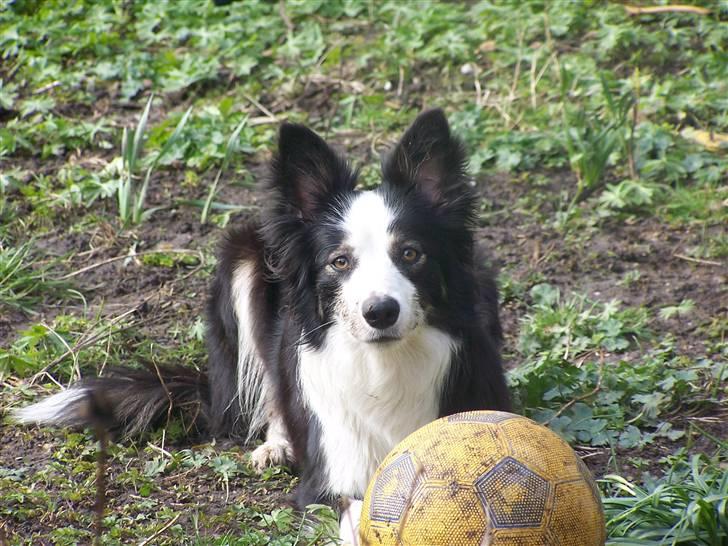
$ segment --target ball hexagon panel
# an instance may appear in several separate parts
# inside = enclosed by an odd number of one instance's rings
[[[509,446],[510,456],[523,462],[535,471],[548,480],[561,479],[580,476],[575,454],[567,443],[548,429],[529,420],[524,418],[505,421],[498,426],[506,436]]]
[[[540,527],[544,519],[546,505],[546,501],[549,497],[550,487],[548,481],[543,478],[520,462],[511,457],[506,457],[493,468],[480,477],[475,483],[475,489],[484,507],[491,516],[491,522],[494,527]]]
[[[413,449],[416,449],[424,468],[424,472],[428,480],[441,480],[447,483],[459,480],[466,476],[478,476],[497,463],[507,451],[507,443],[500,435],[496,426],[489,426],[481,423],[456,422],[442,428],[438,435],[428,437],[418,444],[413,444]]]
[[[403,453],[388,465],[382,473],[378,475],[374,484],[369,513],[371,520],[389,522],[399,521],[416,485],[417,475],[414,463],[409,453]]]
[[[553,505],[549,515],[546,535],[551,546],[581,546],[585,544],[603,544],[606,538],[601,502],[594,503],[590,484],[581,479],[577,479],[572,481],[557,483],[554,490]]]
[[[399,538],[402,544],[408,546],[439,545],[478,546],[482,544],[485,531],[488,526],[487,517],[471,485],[454,483],[444,486],[433,487],[427,484],[418,489],[401,525]],[[456,520],[458,525],[451,525]]]

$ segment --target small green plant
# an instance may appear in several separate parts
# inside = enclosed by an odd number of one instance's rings
[[[229,138],[226,145],[225,152],[222,164],[217,173],[212,185],[210,187],[207,198],[203,206],[201,214],[201,223],[206,224],[209,213],[214,197],[216,193],[218,184],[222,174],[227,168],[231,158],[237,149],[239,136],[247,121],[247,117],[242,119],[240,123],[236,127]]]
[[[659,188],[654,184],[637,180],[627,179],[615,184],[608,184],[606,189],[599,195],[600,209],[604,213],[609,214],[614,211],[624,211],[635,210],[652,205]]]
[[[120,219],[125,227],[131,224],[140,224],[162,207],[145,209],[146,196],[151,176],[160,160],[175,143],[179,138],[190,115],[192,109],[190,108],[184,113],[173,132],[148,166],[141,186],[137,185],[139,165],[142,160],[147,123],[154,96],[151,95],[134,130],[130,132],[126,127],[123,131],[121,156],[122,162],[122,172],[117,191],[117,197]]]
[[[722,380],[727,371],[709,358],[698,361],[676,354],[673,340],[667,337],[660,346],[642,354],[637,361],[619,359],[618,355],[635,346],[635,342],[647,342],[646,324],[648,317],[644,309],[621,308],[617,302],[597,303],[580,296],[562,297],[558,289],[542,283],[532,288],[530,294],[534,303],[522,326],[519,342],[521,364],[509,373],[509,380],[517,400],[527,415],[550,426],[568,440],[596,446],[610,445],[628,449],[640,448],[660,438],[676,440],[685,434],[665,420],[676,407],[697,409],[719,404],[720,395],[714,385]]]
[[[695,302],[690,299],[682,300],[678,305],[662,307],[659,312],[660,319],[669,320],[676,317],[684,317],[689,315],[695,308]]]
[[[607,475],[601,484],[614,492],[603,500],[609,536],[607,544],[629,546],[723,545],[728,541],[728,475],[718,462],[695,454],[689,461],[679,458],[669,473],[657,482],[640,486],[617,475]]]
[[[601,116],[586,112],[582,106],[577,109],[570,107],[569,90],[574,83],[574,76],[562,65],[561,70],[561,85],[563,121],[564,128],[562,142],[568,154],[570,163],[577,178],[577,187],[567,210],[572,210],[575,205],[590,196],[604,185],[604,177],[611,155],[621,149],[627,148],[631,150],[631,138],[625,134],[628,116],[634,104],[634,97],[630,94],[625,94],[616,100],[605,77],[601,76],[601,86],[606,108]]]

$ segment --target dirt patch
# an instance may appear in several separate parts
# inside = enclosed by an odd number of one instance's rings
[[[240,474],[226,482],[208,466],[184,469],[180,468],[162,474],[151,480],[144,479],[147,465],[154,461],[156,453],[143,452],[140,447],[136,458],[110,456],[106,475],[106,514],[133,517],[140,526],[161,507],[181,514],[176,523],[191,530],[201,521],[206,522],[199,531],[202,536],[212,536],[231,527],[229,517],[223,517],[227,506],[234,504],[265,513],[288,503],[289,476],[271,479],[264,483],[251,474]],[[8,478],[3,472],[14,469],[16,478],[25,485],[41,482],[44,495],[38,497],[26,492],[24,496],[5,495],[4,499],[18,504],[0,509],[5,518],[3,530],[11,537],[39,540],[41,544],[55,530],[75,523],[81,528],[89,528],[94,516],[96,453],[91,438],[85,439],[80,463],[64,464],[64,448],[58,434],[3,426],[0,447],[0,481]],[[224,454],[241,465],[244,459],[244,451],[227,449]],[[80,495],[76,498],[69,498],[68,482],[77,482]],[[214,446],[203,444],[192,449],[199,451],[216,450]],[[45,511],[47,503],[56,504],[56,510]],[[33,517],[35,506],[44,517]],[[172,454],[181,446],[166,446]],[[146,488],[146,483],[152,483],[151,489]]]

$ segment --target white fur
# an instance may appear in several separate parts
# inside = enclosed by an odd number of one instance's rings
[[[342,546],[351,546],[358,545],[359,531],[363,501],[361,500],[350,500],[348,507],[344,511],[341,516],[340,523],[340,531],[339,536]]]
[[[262,472],[266,467],[285,464],[290,462],[294,462],[293,449],[288,437],[282,416],[277,412],[270,416],[265,442],[254,450],[251,454],[251,461],[254,468],[257,472]]]
[[[11,411],[11,419],[18,423],[27,424],[36,423],[34,424],[67,425],[71,425],[77,421],[77,417],[74,412],[68,414],[69,406],[85,397],[87,392],[85,388],[75,387],[64,390],[44,399],[37,403],[15,410]]]
[[[267,425],[266,440],[251,453],[251,461],[254,468],[261,473],[267,466],[285,464],[293,461],[293,451],[287,435],[284,423],[276,405],[273,400],[264,366],[256,347],[253,331],[253,325],[255,320],[251,299],[253,288],[253,265],[248,262],[241,262],[235,270],[232,281],[232,295],[238,327],[238,336],[237,397],[242,411],[250,420],[247,441],[253,439]]]
[[[305,402],[321,424],[321,446],[325,460],[325,479],[329,493],[361,498],[377,466],[392,447],[410,433],[438,417],[441,388],[457,343],[451,336],[430,326],[421,326],[401,340],[382,343],[367,343],[354,338],[345,326],[337,322],[329,329],[323,346],[318,350],[307,347],[301,348],[299,378]]]
[[[238,333],[237,397],[243,414],[249,418],[250,422],[248,440],[256,436],[263,428],[267,422],[266,402],[268,391],[264,367],[258,355],[253,334],[253,326],[255,318],[252,312],[251,296],[253,289],[253,264],[246,262],[240,262],[233,274],[232,283],[232,298],[237,321]]]
[[[356,265],[347,279],[342,284],[341,293],[343,321],[347,323],[352,334],[363,341],[368,341],[382,335],[382,331],[373,328],[367,324],[362,315],[362,304],[368,298],[374,296],[387,296],[396,300],[400,307],[400,312],[396,323],[383,333],[391,337],[402,337],[415,328],[422,320],[423,312],[418,302],[415,286],[397,267],[392,261],[389,252],[395,240],[390,230],[395,213],[387,205],[381,195],[375,192],[366,192],[359,195],[353,202],[344,219],[342,226],[346,233],[344,244],[352,249]]]

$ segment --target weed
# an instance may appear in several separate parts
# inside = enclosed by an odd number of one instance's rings
[[[562,298],[559,291],[547,285],[537,285],[530,291],[535,303],[522,328],[519,343],[523,364],[509,373],[509,379],[525,412],[538,421],[545,422],[569,440],[598,445],[616,444],[623,448],[632,448],[646,445],[661,437],[676,439],[683,436],[683,431],[673,429],[665,420],[670,411],[690,400],[696,406],[718,404],[721,395],[716,393],[701,400],[689,394],[694,388],[710,393],[716,372],[721,378],[725,373],[716,361],[706,360],[696,363],[676,355],[672,340],[666,339],[659,348],[642,355],[638,363],[621,360],[605,362],[607,355],[626,351],[634,341],[646,340],[646,312],[639,309],[620,309],[616,303],[598,304],[577,296],[567,299]]]
[[[649,207],[654,203],[655,195],[659,189],[657,185],[635,180],[628,179],[622,181],[617,184],[608,184],[606,188],[599,197],[599,201],[602,211],[608,214],[612,211],[631,211],[643,209]]]
[[[687,316],[695,309],[695,302],[690,299],[682,300],[678,305],[662,307],[659,312],[660,319],[667,320],[676,317],[682,318]]]
[[[117,192],[117,199],[119,211],[119,216],[124,226],[141,223],[163,207],[156,207],[145,210],[145,202],[151,176],[160,160],[178,140],[191,113],[191,107],[184,113],[174,130],[151,161],[147,169],[141,186],[137,186],[138,166],[142,160],[147,123],[154,96],[150,95],[133,133],[124,128],[122,136],[121,161],[122,166],[121,177],[118,183]]]
[[[202,209],[200,220],[202,224],[206,223],[212,202],[215,195],[220,178],[222,174],[228,167],[231,157],[235,153],[240,133],[247,122],[247,118],[243,118],[243,119],[234,130],[228,140],[225,148],[225,152],[222,164],[218,171],[216,176],[209,190],[207,198]]]
[[[569,89],[573,84],[574,76],[562,65],[561,70],[561,84],[564,130],[562,142],[569,155],[569,160],[577,178],[577,187],[569,205],[568,210],[603,186],[605,173],[609,160],[617,150],[627,148],[631,150],[632,136],[626,137],[625,132],[628,115],[634,104],[635,100],[629,93],[615,99],[606,79],[602,76],[601,85],[606,107],[604,116],[594,118],[582,109],[574,110],[569,104]]]

